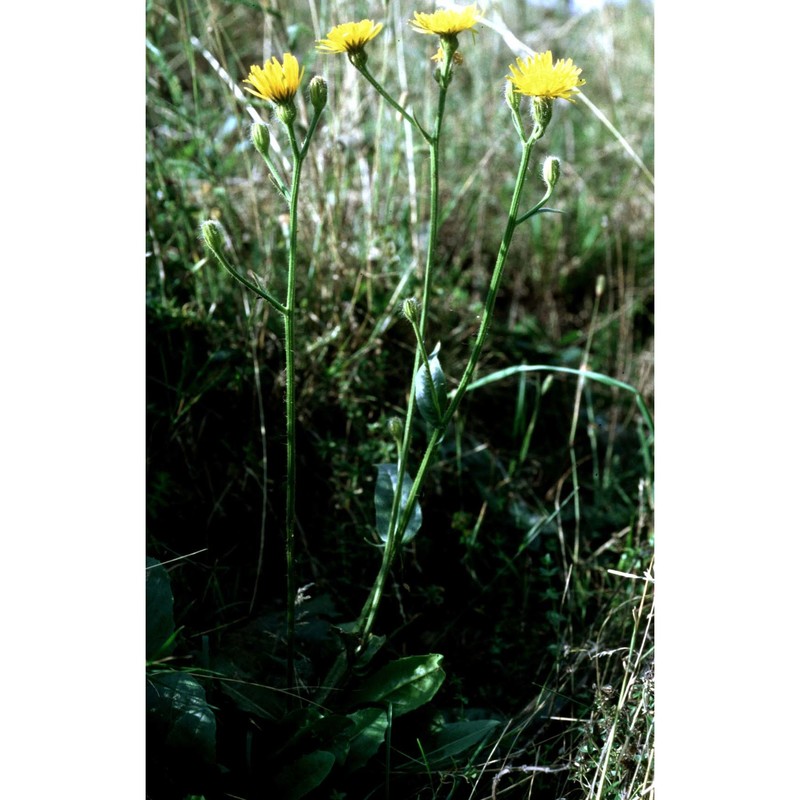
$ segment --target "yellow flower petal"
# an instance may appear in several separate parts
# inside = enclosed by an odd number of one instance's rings
[[[551,50],[544,53],[537,53],[526,59],[516,58],[517,66],[509,65],[511,75],[505,77],[512,83],[515,92],[535,97],[552,99],[561,98],[574,102],[572,95],[579,92],[578,88],[587,82],[579,77],[582,70],[574,65],[572,59],[560,59],[554,64]]]
[[[410,21],[410,25],[419,33],[443,36],[454,36],[463,31],[473,28],[483,15],[477,9],[477,5],[473,4],[456,11],[440,9],[431,14],[426,13],[414,12],[415,19]]]
[[[349,22],[334,27],[324,39],[318,40],[316,49],[322,52],[331,53],[352,53],[361,51],[368,42],[377,36],[383,27],[382,23],[376,23],[368,18],[358,22]]]
[[[279,104],[284,104],[292,101],[298,89],[304,73],[304,67],[301,69],[297,60],[292,54],[284,53],[282,66],[274,55],[269,61],[265,62],[264,67],[252,66],[248,77],[244,82],[251,84],[254,88],[244,87],[246,91],[263,99]]]

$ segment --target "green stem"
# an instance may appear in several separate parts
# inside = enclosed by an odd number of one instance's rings
[[[401,451],[398,461],[398,482],[390,515],[389,530],[379,573],[359,618],[361,634],[359,640],[359,650],[366,645],[383,593],[386,581],[411,513],[403,525],[397,525],[403,488],[403,480],[409,455],[415,400],[415,381],[421,362],[427,363],[423,341],[424,331],[430,299],[430,289],[438,230],[439,202],[439,145],[447,91],[448,79],[441,80],[434,135],[428,134],[421,125],[394,101],[363,65],[359,68],[363,75],[385,100],[407,120],[417,128],[428,143],[430,155],[430,221],[423,280],[423,292],[419,322],[419,327],[414,326],[419,345],[415,355]],[[445,67],[445,75],[450,73],[452,55]],[[413,502],[408,502],[406,509],[413,509]]]
[[[287,285],[284,320],[285,338],[286,404],[286,442],[287,464],[285,544],[287,575],[287,609],[286,613],[287,647],[286,667],[287,671],[287,688],[291,689],[295,684],[295,635],[296,585],[295,562],[296,452],[295,363],[295,303],[298,199],[302,159],[292,123],[286,123],[293,155],[293,170],[290,203],[288,266]]]
[[[305,139],[301,150],[299,154],[299,159],[301,163],[305,158],[312,138],[315,132],[321,117],[322,109],[318,110],[314,108],[312,119]],[[296,146],[292,148],[294,152]]]
[[[264,162],[267,165],[276,187],[286,202],[289,200],[289,190],[278,170],[268,153],[260,153]]]
[[[426,260],[423,277],[423,289],[419,322],[420,332],[424,336],[430,300],[430,288],[438,232],[439,196],[439,177],[438,173],[439,151],[438,133],[429,144],[430,158],[430,208],[431,212],[428,241],[426,251]]]
[[[423,292],[422,309],[420,317],[420,330],[424,331],[429,301],[433,258],[438,229],[438,207],[439,203],[438,178],[438,147],[445,104],[447,81],[442,81],[435,127],[435,132],[433,136],[426,131],[415,117],[411,115],[395,101],[369,71],[365,62],[357,64],[354,60],[354,65],[381,97],[408,122],[414,125],[429,145],[430,151],[431,177],[430,183],[431,203],[430,226],[423,280]],[[402,489],[402,477],[405,473],[410,444],[414,405],[414,381],[424,354],[416,351],[411,380],[411,389],[406,416],[401,453],[398,468],[399,481],[390,516],[388,540],[384,553],[391,552]],[[376,608],[385,578],[374,585],[360,618],[362,619],[368,608]],[[449,73],[452,59],[450,55],[445,71]],[[383,564],[380,575],[384,570]]]
[[[287,310],[286,307],[266,291],[240,273],[233,267],[222,252],[217,248],[213,248],[207,243],[206,245],[217,261],[230,275],[258,296],[264,299],[278,312],[285,315]]]
[[[424,337],[430,299],[430,287],[439,227],[439,151],[448,87],[451,80],[453,59],[457,42],[451,47],[444,47],[445,61],[438,79],[440,88],[433,136],[426,137],[429,144],[430,156],[430,225],[423,284],[423,293],[419,323],[420,333]],[[423,352],[423,358],[427,355]]]
[[[522,155],[509,212],[508,219],[492,276],[477,337],[470,358],[454,395],[443,415],[439,424],[435,426],[418,469],[398,524],[390,530],[379,575],[360,617],[360,648],[364,647],[368,640],[390,568],[399,549],[403,534],[412,514],[415,500],[446,428],[455,413],[468,386],[477,364],[489,330],[505,264],[513,235],[518,223],[517,217],[523,188],[532,149],[536,139],[532,137],[523,143]],[[407,417],[407,431],[411,423]],[[402,481],[402,473],[397,480]],[[419,361],[419,348],[416,356]]]
[[[365,63],[356,67],[365,78],[386,101],[395,110],[407,121],[416,127],[426,141],[431,142],[431,136],[424,129],[415,117],[411,115],[391,97],[388,93],[369,71]]]
[[[476,367],[491,324],[495,304],[500,285],[504,267],[514,232],[518,224],[517,216],[524,182],[528,167],[531,153],[535,140],[528,140],[523,145],[522,156],[510,207],[507,224],[503,235],[485,304],[480,326],[471,355],[454,396],[444,413],[441,426],[443,432],[459,405]]]

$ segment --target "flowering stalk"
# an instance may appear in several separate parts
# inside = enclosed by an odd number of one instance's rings
[[[358,65],[354,60],[354,64],[358,70],[388,104],[396,111],[408,122],[416,128],[427,142],[431,142],[431,136],[423,127],[416,117],[410,114],[391,96],[371,73],[365,63]]]
[[[377,577],[355,626],[357,636],[356,657],[366,651],[391,567],[399,551],[404,533],[414,512],[416,498],[443,435],[459,405],[475,370],[489,330],[505,263],[514,231],[520,223],[545,209],[544,204],[551,195],[558,177],[559,163],[552,159],[547,160],[544,176],[547,190],[543,198],[527,213],[519,215],[522,190],[533,146],[543,135],[551,118],[553,101],[557,96],[569,100],[582,82],[571,60],[553,63],[550,51],[524,63],[520,58],[507,79],[513,84],[506,94],[514,125],[522,142],[522,155],[507,222],[486,299],[477,338],[457,389],[444,410],[437,394],[424,340],[439,222],[439,149],[448,88],[451,82],[453,63],[460,63],[457,35],[473,28],[481,16],[473,4],[456,11],[438,10],[433,14],[416,13],[411,25],[419,33],[439,36],[440,47],[433,59],[442,63],[435,76],[440,88],[433,133],[426,131],[415,117],[400,106],[372,75],[367,67],[366,45],[383,28],[370,20],[336,26],[325,39],[318,42],[318,50],[331,53],[346,53],[351,62],[380,95],[408,122],[414,125],[428,144],[430,167],[430,213],[428,242],[423,276],[422,303],[404,303],[404,312],[412,324],[417,341],[412,382],[397,460],[397,480],[390,513],[382,561]],[[407,497],[403,497],[415,401],[415,386],[423,359],[431,397],[432,428],[426,449]],[[520,112],[520,93],[531,97],[533,125],[530,135],[526,136]],[[347,671],[346,659],[341,657],[329,674],[322,700]],[[393,436],[398,442],[401,422],[396,419]]]
[[[351,22],[338,25],[329,32],[328,36],[317,43],[317,50],[327,53],[345,53],[351,63],[384,100],[406,121],[414,126],[429,145],[431,177],[430,183],[431,201],[430,229],[423,278],[423,301],[421,314],[415,309],[419,327],[415,328],[419,337],[424,328],[427,312],[433,257],[437,234],[436,229],[438,218],[438,143],[447,84],[440,80],[440,96],[434,134],[430,134],[414,115],[410,114],[398,103],[371,73],[367,65],[368,59],[366,44],[379,34],[383,26],[366,19],[359,22]],[[411,391],[398,456],[398,480],[389,519],[389,531],[378,576],[371,591],[360,620],[364,618],[368,608],[376,608],[380,601],[395,551],[396,532],[402,494],[402,487],[409,453],[414,406],[413,382]],[[419,368],[424,348],[416,348],[413,376]],[[442,73],[448,73],[452,58],[451,54]],[[333,681],[341,677],[339,669],[334,676],[329,676]]]
[[[546,209],[544,205],[552,194],[560,173],[560,163],[552,156],[545,161],[543,172],[546,192],[537,204],[525,214],[519,214],[522,191],[533,147],[544,134],[551,117],[553,101],[557,96],[569,100],[579,85],[586,83],[579,76],[581,70],[574,67],[571,60],[552,65],[552,56],[549,52],[540,58],[536,57],[525,65],[518,59],[519,70],[511,69],[512,75],[508,78],[514,86],[514,92],[531,95],[533,128],[527,137],[519,113],[519,103],[513,96],[509,98],[514,124],[522,144],[522,154],[507,221],[484,306],[478,333],[467,364],[450,402],[429,436],[428,443],[396,526],[393,509],[392,523],[379,576],[359,619],[359,647],[363,649],[368,642],[389,570],[399,550],[403,535],[413,512],[415,500],[450,421],[456,412],[472,378],[488,334],[505,264],[514,232],[521,223]],[[438,116],[436,133],[431,144],[432,164],[441,121]],[[412,391],[406,425],[406,435],[409,431],[413,395]],[[445,91],[448,81],[445,67],[440,84]],[[432,213],[432,240],[436,223]],[[415,333],[420,343],[421,336],[415,325]],[[445,107],[440,94],[440,112]],[[420,357],[418,346],[415,373]]]
[[[489,330],[506,260],[514,232],[520,221],[517,217],[525,178],[535,140],[531,138],[523,143],[523,150],[506,226],[485,302],[479,330],[467,365],[454,395],[444,411],[440,421],[434,428],[429,438],[426,450],[420,463],[404,508],[387,544],[383,562],[387,573],[398,551],[403,534],[413,511],[413,505],[438,447],[450,421],[458,408],[476,367]],[[360,639],[362,648],[368,640],[375,618],[386,577],[382,568],[379,578],[380,586],[374,589],[362,614],[363,623],[360,629]]]
[[[301,152],[298,147],[293,125],[287,122],[285,126],[288,132],[293,156],[293,168],[289,214],[289,238],[287,283],[284,320],[284,347],[286,386],[286,458],[285,554],[287,571],[287,607],[286,616],[287,638],[287,688],[295,686],[294,663],[295,644],[296,576],[294,560],[295,548],[296,478],[296,461],[295,457],[296,443],[295,370],[295,327],[297,220],[299,185],[302,163]]]
[[[261,67],[253,66],[246,81],[246,91],[274,104],[276,115],[286,129],[292,153],[292,173],[291,186],[287,187],[271,159],[269,152],[269,129],[263,125],[254,125],[251,133],[254,145],[264,159],[281,194],[289,203],[289,231],[286,298],[282,304],[230,266],[221,250],[219,233],[210,221],[202,226],[203,237],[210,251],[227,271],[249,289],[265,299],[282,315],[284,323],[284,353],[286,384],[285,406],[286,430],[285,554],[287,573],[286,637],[287,641],[286,671],[287,687],[295,686],[295,629],[297,594],[295,559],[296,469],[295,340],[297,251],[298,207],[300,181],[303,163],[327,100],[327,86],[321,78],[314,78],[309,87],[313,115],[303,146],[298,144],[294,126],[296,115],[294,99],[304,72],[293,55],[285,53],[282,64],[274,57]],[[259,557],[259,574],[263,552],[263,540]]]
[[[437,110],[432,134],[426,133],[414,117],[414,123],[428,143],[430,171],[429,179],[430,199],[430,211],[428,239],[423,277],[422,302],[412,323],[418,344],[416,349],[402,442],[398,463],[399,478],[390,515],[389,532],[379,573],[359,618],[360,649],[366,645],[383,593],[387,578],[400,546],[406,526],[413,510],[415,498],[424,473],[417,472],[419,478],[401,510],[402,478],[407,468],[415,403],[414,383],[423,359],[431,385],[432,379],[426,356],[424,336],[429,307],[435,250],[438,239],[439,211],[439,151],[448,88],[452,79],[452,68],[456,57],[459,33],[474,27],[480,17],[475,6],[468,6],[458,12],[439,10],[432,14],[415,13],[415,19],[409,23],[419,33],[439,36],[440,47],[434,59],[443,62],[436,74],[439,91]],[[430,441],[438,443],[442,436],[435,430]]]

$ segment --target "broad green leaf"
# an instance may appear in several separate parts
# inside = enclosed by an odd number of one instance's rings
[[[275,780],[276,788],[281,790],[280,799],[285,800],[298,800],[319,786],[329,774],[335,763],[335,757],[332,753],[320,750],[300,757],[289,764],[278,774]]]
[[[386,706],[391,703],[394,716],[399,716],[415,709],[429,702],[443,683],[445,676],[444,670],[440,666],[443,656],[438,654],[431,654],[423,656],[413,656],[399,659],[385,666],[364,680],[360,687],[353,692],[352,701],[354,705],[373,705]]]
[[[229,696],[242,711],[270,720],[277,720],[285,710],[285,695],[277,689],[252,682],[234,681],[223,680],[220,685],[224,693]]]
[[[171,672],[149,675],[147,681],[148,738],[154,737],[161,747],[182,752],[193,751],[199,759],[208,763],[214,763],[216,746],[216,720],[212,710],[206,701],[204,689],[192,676],[181,672]]]
[[[388,541],[392,505],[398,482],[398,472],[396,464],[378,464],[377,469],[377,475],[374,498],[376,513],[376,524],[378,535],[384,543]],[[422,513],[418,501],[415,499],[412,513],[403,535],[402,542],[406,543],[411,541],[419,530],[422,524]],[[404,474],[399,516],[407,504],[413,483],[408,474]]]
[[[354,675],[363,676],[368,669],[371,661],[384,645],[386,640],[386,636],[380,635],[370,634],[366,645],[361,652],[358,658],[358,662],[353,668]]]
[[[433,426],[438,425],[447,406],[446,380],[439,361],[438,354],[442,344],[438,343],[427,360],[428,366],[421,365],[415,377],[415,396],[417,405],[422,416],[427,423]]]
[[[240,653],[234,653],[237,659],[224,655],[216,656],[213,660],[211,666],[218,675],[227,676],[219,684],[222,691],[231,698],[242,711],[273,721],[280,719],[286,712],[286,695],[283,691],[253,678],[262,662],[246,662]],[[266,659],[263,663],[269,663]]]
[[[323,715],[309,727],[308,734],[317,745],[323,747],[334,755],[337,763],[344,764],[348,756],[351,740],[356,733],[356,729],[354,721],[348,717],[334,714]]]
[[[282,744],[274,751],[275,762],[280,766],[301,752],[308,753],[312,751],[322,750],[332,753],[339,764],[344,764],[348,754],[351,738],[357,733],[355,723],[348,716],[322,712],[315,706],[290,712],[281,721],[276,731],[276,740]]]
[[[426,749],[426,762],[430,768],[445,768],[451,765],[451,760],[468,750],[477,748],[500,724],[499,720],[485,719],[458,722],[445,724],[437,733],[433,741],[430,749]]]
[[[362,768],[378,750],[384,741],[388,723],[387,713],[383,709],[375,708],[365,708],[352,713],[347,717],[355,723],[355,731],[352,735],[349,754],[345,763],[347,769],[351,772]]]
[[[175,630],[173,611],[173,598],[168,573],[158,560],[148,557],[146,563],[146,660],[153,660],[169,653],[172,647]]]

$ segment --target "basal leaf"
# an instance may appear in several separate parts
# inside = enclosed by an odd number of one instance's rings
[[[354,705],[385,706],[391,703],[393,716],[399,716],[415,709],[429,702],[443,683],[445,674],[441,666],[443,656],[438,654],[431,654],[423,656],[413,656],[399,659],[385,666],[364,680],[360,687],[353,692],[352,701]]]
[[[355,729],[351,736],[350,748],[345,765],[348,770],[352,772],[363,767],[378,750],[384,741],[388,723],[387,713],[383,709],[375,708],[363,708],[347,716],[355,723]]]
[[[175,629],[173,611],[173,598],[168,573],[158,560],[147,557],[146,565],[146,660],[154,660],[158,657],[168,654],[172,648]]]
[[[426,749],[426,761],[431,768],[437,767],[444,768],[450,766],[453,759],[468,750],[478,748],[500,724],[499,720],[487,719],[481,720],[471,720],[445,724],[441,730],[437,732],[431,748]]]
[[[335,756],[330,752],[323,750],[319,750],[300,757],[288,764],[276,777],[275,782],[276,786],[280,791],[282,800],[298,800],[317,788],[327,777],[335,763]]]
[[[182,753],[193,752],[200,761],[211,763],[215,760],[216,740],[216,720],[212,710],[206,701],[204,689],[192,676],[180,671],[150,675],[147,680],[148,739],[154,744],[158,743],[163,749],[172,749]]]

